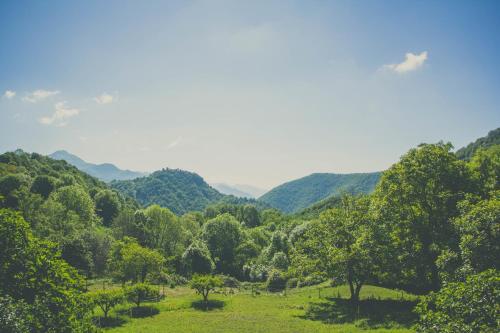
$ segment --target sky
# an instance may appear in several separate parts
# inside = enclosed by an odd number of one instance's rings
[[[0,151],[23,150],[48,154],[62,148],[92,163],[109,162],[126,169],[152,171],[167,167],[195,171],[211,183],[248,184],[267,189],[284,182],[316,172],[350,173],[384,170],[397,161],[405,152],[423,142],[451,141],[457,149],[500,125],[500,1],[209,1],[6,1],[0,1]]]

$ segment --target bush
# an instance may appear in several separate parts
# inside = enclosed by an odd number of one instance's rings
[[[321,283],[325,281],[326,280],[325,277],[319,274],[311,274],[304,279],[300,281],[299,280],[298,287],[303,287],[316,285]]]
[[[230,276],[222,275],[220,275],[221,278],[223,282],[223,286],[229,288],[240,288],[241,283],[235,278]]]
[[[286,287],[287,280],[283,273],[282,272],[277,270],[273,270],[270,274],[267,281],[267,290],[272,292],[276,292],[284,290]]]
[[[489,270],[479,274],[469,276],[465,282],[450,283],[444,286],[441,290],[426,297],[417,305],[416,312],[420,315],[420,319],[417,325],[417,332],[434,333],[472,332],[491,333],[500,331],[500,323],[498,320],[498,304],[500,304],[500,273],[496,270]]]
[[[292,278],[287,281],[287,287],[290,288],[296,288],[298,286],[299,280],[296,278]]]

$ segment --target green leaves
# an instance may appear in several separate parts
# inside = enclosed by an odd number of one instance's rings
[[[137,307],[140,307],[140,304],[146,300],[151,299],[158,299],[159,295],[159,289],[151,285],[144,283],[138,283],[133,285],[126,288],[125,293],[129,301],[135,303]]]
[[[130,281],[137,282],[145,282],[148,277],[152,274],[160,271],[164,264],[165,258],[157,251],[140,246],[134,239],[126,238],[122,241],[118,241],[113,247],[111,261],[110,265],[115,279],[122,282]]]
[[[500,304],[500,274],[495,270],[489,270],[479,274],[469,276],[466,282],[451,283],[445,286],[438,292],[432,293],[423,299],[416,308],[416,312],[420,315],[420,319],[417,325],[417,332],[428,333],[453,333],[457,332],[472,333],[494,333],[500,331],[500,324],[498,321],[498,304]]]
[[[195,290],[199,294],[203,296],[205,302],[207,302],[209,293],[215,289],[223,286],[223,281],[220,277],[216,276],[206,275],[194,275],[190,282],[190,287]]]
[[[91,301],[94,306],[98,306],[103,312],[105,318],[107,318],[109,311],[114,307],[122,303],[125,299],[125,294],[123,290],[119,289],[109,289],[107,290],[101,290],[93,292],[87,294]]]
[[[19,214],[9,210],[0,209],[0,265],[0,294],[9,297],[16,304],[13,311],[17,313],[17,305],[27,308],[30,316],[23,325],[27,325],[31,331],[52,332],[81,332],[86,330],[89,326],[90,307],[83,294],[84,285],[83,280],[72,267],[62,260],[53,243],[42,241],[32,236],[27,223],[22,218]]]

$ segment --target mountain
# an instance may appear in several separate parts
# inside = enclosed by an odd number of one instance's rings
[[[369,193],[374,189],[381,175],[380,171],[371,173],[335,174],[331,173],[315,173],[308,176],[279,185],[262,196],[258,200],[266,203],[275,208],[287,213],[294,213],[306,208],[317,202],[333,195],[337,195],[346,192],[355,194],[360,193]]]
[[[237,189],[237,190],[250,194],[252,198],[257,198],[261,196],[267,192],[267,190],[250,185],[240,184],[235,184],[237,185],[232,185],[232,187]]]
[[[480,148],[486,148],[495,145],[500,144],[500,128],[496,128],[498,129],[493,130],[488,133],[486,137],[482,137],[462,148],[456,151],[456,154],[459,159],[465,160],[469,160],[474,154],[474,152]]]
[[[247,192],[241,191],[235,187],[224,183],[213,183],[215,184],[211,184],[214,188],[223,194],[236,196],[237,197],[248,198],[252,198],[253,196]]]
[[[48,155],[48,156],[54,159],[59,160],[64,160],[70,164],[87,173],[90,175],[107,182],[114,180],[127,180],[136,178],[141,177],[146,175],[146,173],[139,172],[127,170],[123,170],[118,168],[114,165],[109,163],[99,164],[95,164],[89,163],[83,160],[77,156],[70,153],[64,150],[60,150]]]
[[[212,186],[220,192],[224,194],[231,195],[238,197],[245,198],[257,198],[266,192],[265,190],[249,185],[230,185],[223,183],[213,183]]]
[[[111,181],[111,187],[137,200],[140,204],[145,205],[157,204],[168,208],[177,214],[183,214],[189,211],[198,210],[202,210],[209,205],[223,199],[225,196],[207,184],[202,177],[195,173],[190,172],[178,169],[170,169],[166,168],[155,172],[147,176],[129,180]]]

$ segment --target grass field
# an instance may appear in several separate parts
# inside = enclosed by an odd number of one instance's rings
[[[181,333],[186,332],[270,332],[274,333],[287,332],[367,332],[388,332],[399,333],[413,332],[410,328],[415,318],[411,311],[416,298],[411,295],[397,291],[371,286],[364,287],[361,295],[363,300],[359,308],[354,310],[347,302],[348,288],[343,286],[333,288],[323,285],[319,296],[318,287],[307,287],[290,291],[285,295],[263,293],[254,297],[248,292],[224,295],[219,293],[211,295],[211,309],[207,310],[198,308],[200,297],[188,288],[182,287],[166,290],[167,297],[159,303],[148,303],[142,312],[142,318],[129,318],[130,305],[124,305],[116,308],[112,314],[116,319],[115,327],[106,329],[106,332],[132,332],[136,333],[175,332]]]

